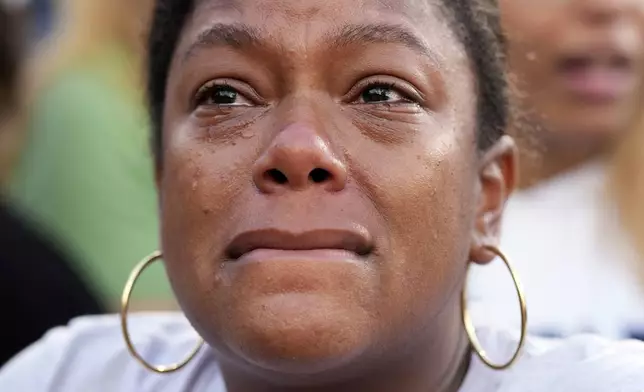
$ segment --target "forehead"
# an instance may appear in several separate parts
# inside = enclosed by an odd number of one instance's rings
[[[279,14],[296,19],[320,17],[336,17],[340,14],[346,13],[348,9],[353,13],[371,12],[382,13],[400,13],[410,16],[414,16],[421,10],[429,10],[436,5],[435,0],[196,0],[195,10],[236,11],[241,14],[256,14],[268,16]]]
[[[184,26],[178,48],[177,53],[185,55],[191,43],[212,26],[219,24],[241,24],[251,27],[283,48],[290,48],[290,44],[303,46],[315,42],[317,37],[327,37],[330,31],[339,30],[348,25],[366,25],[395,26],[432,50],[434,54],[441,56],[452,54],[462,58],[466,57],[464,49],[450,27],[447,16],[438,0],[198,0],[191,15]]]

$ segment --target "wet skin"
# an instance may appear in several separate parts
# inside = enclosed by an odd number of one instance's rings
[[[459,296],[468,262],[488,263],[493,257],[482,246],[496,243],[503,205],[514,184],[515,148],[506,136],[485,152],[477,150],[476,84],[469,60],[438,6],[428,1],[255,0],[199,1],[180,36],[170,69],[163,118],[163,163],[158,169],[163,249],[168,273],[181,306],[196,329],[217,353],[230,391],[260,391],[290,387],[347,390],[451,391],[460,385],[469,355],[460,317]]]

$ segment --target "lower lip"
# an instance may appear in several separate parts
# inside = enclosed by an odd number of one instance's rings
[[[632,88],[634,82],[632,73],[625,69],[616,69],[591,67],[572,71],[564,72],[563,84],[564,88],[578,98],[591,103],[610,103],[620,99]]]
[[[361,259],[356,253],[350,251],[338,249],[323,249],[301,250],[264,249],[264,248],[251,251],[243,255],[233,263],[240,264],[255,263],[292,261],[313,262],[355,262]]]

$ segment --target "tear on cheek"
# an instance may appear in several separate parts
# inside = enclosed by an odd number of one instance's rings
[[[240,108],[225,108],[225,113],[223,112],[224,108],[215,110],[211,109],[201,109],[199,113],[195,113],[192,123],[193,131],[200,136],[201,140],[213,144],[226,144],[237,143],[238,139],[248,140],[254,138],[257,134],[258,121],[265,117],[268,112],[268,107],[242,107]]]

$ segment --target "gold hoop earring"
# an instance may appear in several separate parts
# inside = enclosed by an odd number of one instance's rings
[[[494,370],[503,370],[508,368],[513,365],[518,358],[523,347],[527,333],[527,307],[524,293],[516,272],[506,257],[498,248],[491,246],[486,246],[485,249],[497,255],[504,263],[511,275],[519,300],[521,315],[521,333],[517,348],[513,355],[508,362],[501,364],[494,363],[490,360],[478,339],[476,335],[476,331],[467,308],[466,300],[467,286],[467,275],[466,277],[461,296],[462,317],[465,329],[473,349],[476,354],[485,365]]]
[[[163,374],[166,373],[171,373],[181,369],[193,360],[204,344],[203,338],[200,340],[197,346],[184,361],[175,364],[156,366],[149,364],[136,350],[130,338],[127,323],[127,315],[132,291],[136,282],[144,270],[150,265],[162,257],[161,251],[156,251],[143,259],[134,269],[131,273],[128,279],[122,294],[120,318],[122,333],[129,352],[138,362],[150,371]]]

